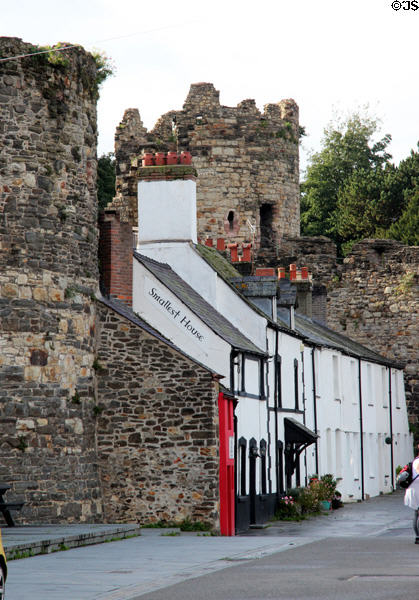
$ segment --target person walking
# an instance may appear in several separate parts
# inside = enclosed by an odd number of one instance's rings
[[[415,510],[414,511],[414,519],[413,524],[415,535],[415,544],[419,544],[419,443],[417,449],[418,454],[414,460],[412,464],[412,482],[406,490],[404,500],[404,504]]]

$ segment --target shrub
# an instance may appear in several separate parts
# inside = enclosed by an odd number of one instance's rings
[[[316,474],[310,478],[309,488],[317,495],[319,501],[331,501],[335,495],[336,487],[337,483],[332,474],[326,474],[318,478]]]
[[[307,488],[303,488],[299,498],[299,502],[301,509],[302,514],[307,514],[319,512],[320,508],[319,504],[320,500],[318,490],[318,486],[310,484]]]
[[[281,498],[279,501],[277,510],[274,517],[278,520],[301,520],[301,510],[300,506],[290,494]]]

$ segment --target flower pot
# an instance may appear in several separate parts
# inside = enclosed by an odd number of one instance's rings
[[[324,510],[329,511],[331,507],[331,502],[329,501],[320,501],[320,503],[322,510]]]

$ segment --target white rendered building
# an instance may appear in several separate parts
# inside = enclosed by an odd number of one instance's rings
[[[225,390],[234,403],[234,436],[230,435],[229,457],[234,463],[235,521],[237,530],[243,530],[251,523],[261,522],[273,514],[278,498],[291,487],[306,485],[311,474],[333,473],[344,501],[356,501],[392,491],[395,484],[395,467],[412,459],[412,443],[409,432],[401,366],[301,315],[295,314],[293,303],[281,301],[294,284],[279,284],[275,275],[243,277],[216,250],[200,246],[196,237],[196,190],[192,166],[173,178],[173,166],[165,173],[164,166],[139,170],[138,201],[139,229],[133,264],[133,311],[184,352],[220,375]]]

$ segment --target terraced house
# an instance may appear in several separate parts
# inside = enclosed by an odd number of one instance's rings
[[[222,529],[223,534],[245,529],[251,524],[263,522],[273,514],[277,501],[289,488],[307,484],[310,475],[331,472],[337,477],[344,501],[363,499],[393,490],[395,466],[410,457],[411,446],[403,388],[402,367],[311,319],[311,282],[305,269],[297,274],[292,264],[288,279],[283,270],[257,269],[250,276],[251,262],[227,260],[226,253],[198,243],[196,228],[196,196],[195,169],[184,160],[182,164],[139,167],[137,172],[139,225],[133,251],[129,227],[123,243],[116,244],[121,254],[109,252],[104,262],[108,273],[115,272],[115,286],[110,276],[106,293],[122,300],[132,298],[132,311],[186,353],[216,373],[222,384],[228,418],[218,421],[220,445],[228,453],[227,457],[220,456],[220,471],[214,484],[220,488],[220,516],[223,523],[236,523],[234,528]],[[104,217],[115,238],[121,229],[120,219],[111,208]],[[112,269],[111,261],[125,265],[126,288],[120,288],[120,272]]]

